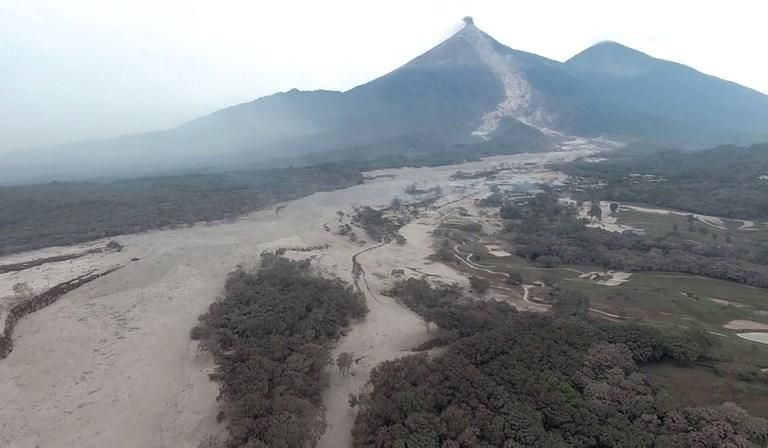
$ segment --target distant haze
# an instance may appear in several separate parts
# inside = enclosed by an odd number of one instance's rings
[[[585,1],[493,2],[431,0],[415,2],[294,1],[266,2],[243,1],[157,0],[10,0],[0,3],[0,151],[167,128],[227,106],[291,88],[346,90],[387,72],[428,49],[461,27],[461,16],[472,15],[476,23],[500,41],[512,47],[563,61],[596,41],[612,39],[659,57],[690,65],[703,71],[768,93],[768,61],[765,54],[764,18],[768,16],[768,4],[761,0],[692,2],[650,1],[639,2]]]

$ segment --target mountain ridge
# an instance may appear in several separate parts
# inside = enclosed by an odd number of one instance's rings
[[[25,151],[11,163],[10,169],[34,168],[42,178],[65,178],[107,174],[132,176],[161,168],[165,170],[190,170],[263,163],[274,159],[298,160],[310,154],[315,161],[319,154],[374,147],[399,151],[394,142],[421,142],[423,152],[484,143],[494,138],[494,132],[504,120],[515,120],[548,136],[608,137],[629,141],[645,140],[684,146],[699,146],[724,143],[752,143],[768,137],[768,97],[754,90],[704,74],[682,64],[661,60],[615,42],[599,42],[563,62],[507,47],[476,26],[471,18],[465,18],[465,26],[447,39],[390,72],[346,91],[321,90],[307,91],[291,89],[225,108],[171,129]],[[507,150],[526,150],[522,145]],[[6,175],[8,170],[0,167],[0,174]]]

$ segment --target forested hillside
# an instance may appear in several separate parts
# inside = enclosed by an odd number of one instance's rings
[[[750,144],[768,139],[768,97],[758,91],[705,74],[684,65],[662,60],[616,43],[598,43],[563,63],[503,45],[466,18],[463,28],[428,51],[388,73],[347,91],[293,89],[234,105],[167,130],[19,151],[0,166],[0,176],[7,182],[84,179],[96,176],[145,176],[161,167],[171,173],[207,168],[224,169],[255,163],[285,167],[307,157],[312,160],[370,160],[404,155],[410,148],[420,153],[448,151],[465,144],[519,149],[535,133],[555,136],[606,137],[621,141],[645,141],[699,148],[722,143]]]

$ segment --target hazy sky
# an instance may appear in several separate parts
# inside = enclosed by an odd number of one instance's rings
[[[562,61],[597,41],[612,39],[659,57],[686,63],[700,70],[768,93],[768,39],[765,28],[768,6],[766,0],[636,1],[596,0],[479,1],[445,0],[375,1],[133,0],[0,0],[0,151],[170,127],[220,108],[291,88],[345,90],[394,69],[460,29],[462,16],[472,15],[477,25],[506,45]]]

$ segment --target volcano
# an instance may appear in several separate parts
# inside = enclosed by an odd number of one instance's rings
[[[449,151],[453,148],[491,145],[499,151],[537,150],[570,136],[605,137],[620,141],[644,141],[692,148],[722,143],[750,143],[768,139],[768,96],[754,90],[698,72],[693,68],[656,58],[614,42],[602,42],[563,62],[509,48],[484,32],[468,16],[462,29],[430,50],[388,74],[347,91],[287,91],[233,106],[169,130],[25,151],[0,171],[6,178],[19,169],[45,180],[101,175],[129,176],[235,167],[251,164],[267,166],[346,160],[369,160],[407,153]]]

